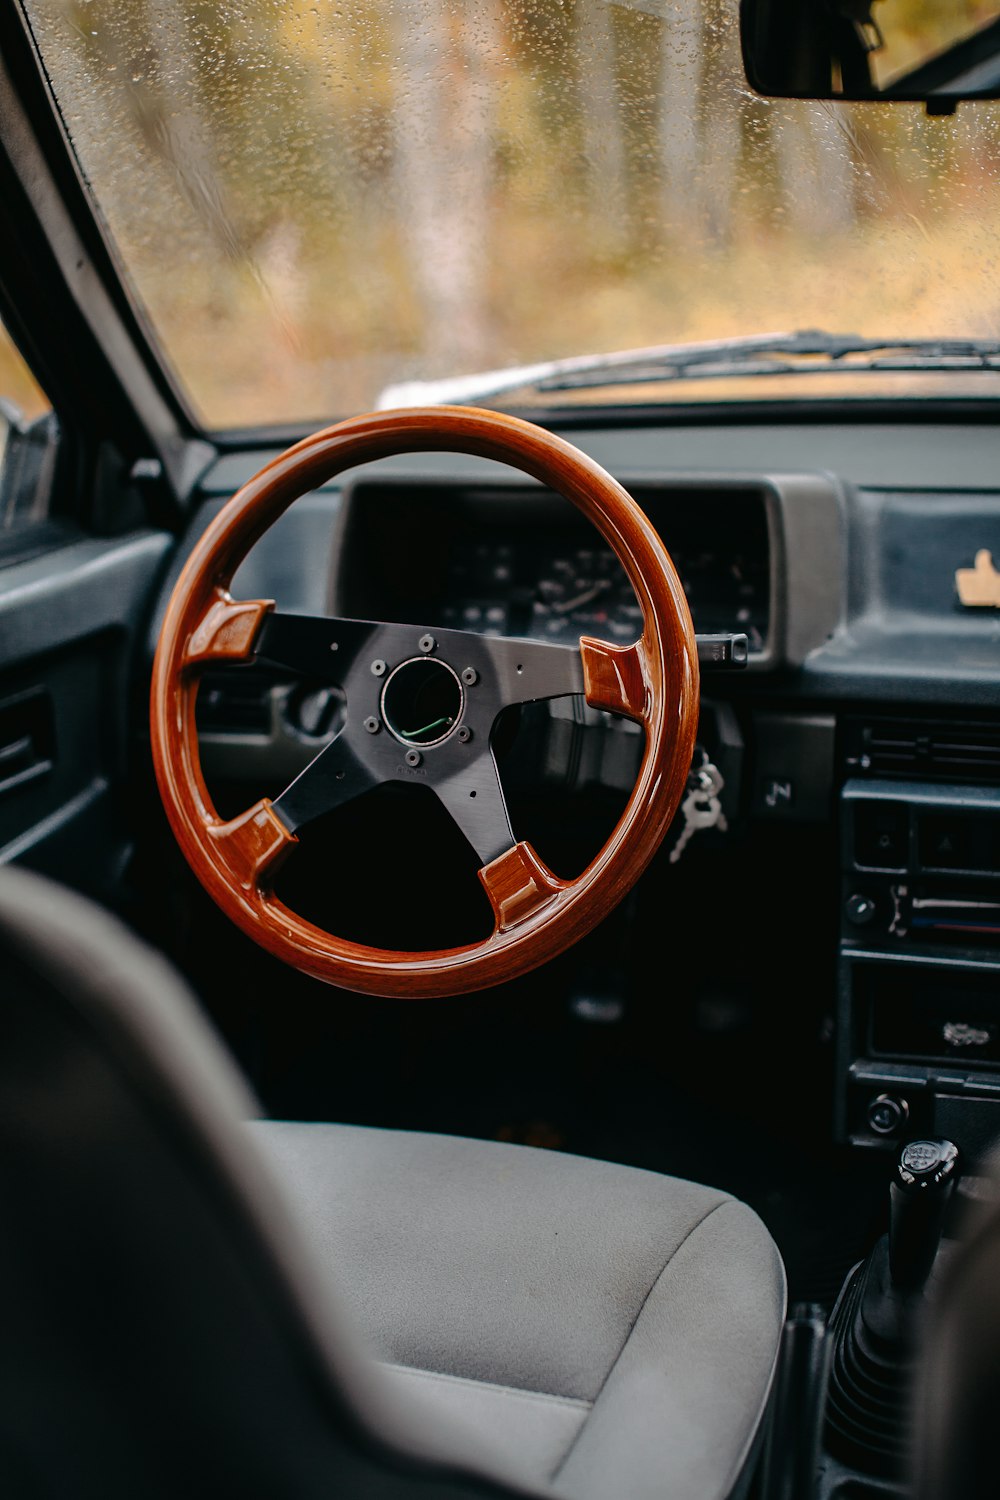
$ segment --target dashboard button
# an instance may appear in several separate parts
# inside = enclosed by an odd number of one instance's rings
[[[890,869],[906,869],[909,861],[909,815],[907,805],[900,803],[871,801],[857,804],[854,815],[855,849],[855,860],[861,866]]]
[[[995,866],[996,833],[991,818],[979,816],[973,818],[948,813],[924,815],[919,820],[918,846],[921,864],[926,867],[944,869],[991,871]]]

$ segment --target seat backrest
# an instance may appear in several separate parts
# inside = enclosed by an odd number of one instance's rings
[[[0,869],[0,1492],[6,1499],[141,1500],[247,1497],[439,1496],[454,1500],[510,1493],[471,1472],[441,1465],[380,1384],[289,1225],[282,1197],[258,1160],[243,1122],[253,1104],[176,974],[105,912],[38,877]]]

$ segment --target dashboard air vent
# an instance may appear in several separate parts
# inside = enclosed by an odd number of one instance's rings
[[[999,725],[880,719],[866,721],[849,721],[845,730],[845,763],[849,774],[865,776],[902,776],[953,781],[1000,784],[1000,729]]]

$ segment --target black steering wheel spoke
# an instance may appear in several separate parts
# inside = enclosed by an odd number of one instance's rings
[[[503,638],[489,638],[485,642],[495,678],[497,696],[501,707],[584,693],[583,665],[579,645]]]
[[[349,736],[342,730],[304,769],[272,803],[272,807],[290,833],[294,833],[319,817],[363,794],[381,780],[355,753]]]
[[[302,677],[328,684],[342,684],[359,656],[381,627],[370,622],[332,617],[299,615],[294,613],[270,612],[264,619],[255,642],[255,656],[258,661],[289,670]]]
[[[479,857],[483,866],[489,864],[512,847],[515,840],[493,752],[487,749],[454,770],[452,774],[440,777],[432,784],[438,797]]]

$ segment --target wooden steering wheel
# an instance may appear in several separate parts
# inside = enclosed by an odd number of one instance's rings
[[[520,975],[563,951],[593,928],[629,890],[651,860],[677,809],[692,759],[699,704],[698,649],[687,602],[668,553],[644,513],[613,478],[569,443],[527,422],[483,409],[442,407],[376,413],[345,421],[304,440],[267,465],[230,500],[199,539],[169,601],[153,669],[150,713],[154,767],[170,823],[187,860],[212,898],[244,932],[280,959],[319,979],[359,992],[398,997],[438,997],[474,991]],[[418,450],[462,452],[508,463],[566,497],[590,519],[623,564],[642,608],[643,635],[627,648],[584,637],[578,646],[483,636],[463,631],[283,614],[269,601],[236,601],[228,593],[233,575],[247,553],[296,498],[349,468],[374,459]],[[280,860],[293,850],[303,824],[381,782],[414,778],[432,787],[482,860],[479,875],[496,917],[488,939],[448,950],[401,952],[347,942],[302,919],[275,897],[271,882]],[[514,839],[490,742],[496,717],[508,705],[581,692],[590,705],[632,718],[646,730],[639,775],[620,820],[603,848],[576,879],[556,877],[528,844]],[[263,799],[229,822],[215,812],[200,769],[194,708],[201,671],[209,662],[270,662],[344,689],[347,719],[339,733],[276,800]]]

